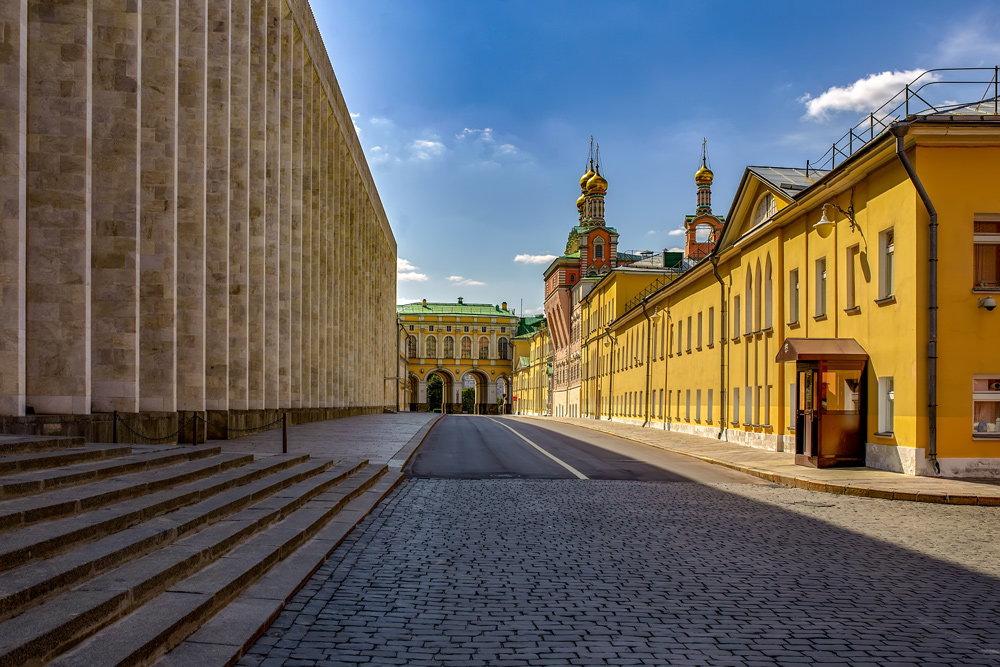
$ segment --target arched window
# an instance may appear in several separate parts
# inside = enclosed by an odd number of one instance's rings
[[[498,358],[502,360],[509,360],[509,343],[508,339],[504,338],[500,338],[498,341]]]
[[[776,203],[772,194],[767,193],[758,201],[753,218],[753,227],[769,218],[776,212]]]
[[[472,341],[471,337],[466,336],[462,338],[461,345],[461,351],[463,359],[471,359],[472,355]]]
[[[436,358],[437,356],[436,337],[432,336],[428,336],[425,340],[425,358]]]
[[[748,334],[752,332],[753,316],[753,305],[752,267],[747,266],[746,270],[745,293],[744,305],[745,303],[744,333]]]
[[[761,331],[761,317],[762,295],[762,280],[761,267],[759,259],[756,264],[755,279],[754,323],[754,331]]]
[[[594,239],[593,244],[593,259],[604,259],[604,240],[598,237]]]
[[[479,339],[479,359],[489,359],[489,339],[484,336]]]
[[[446,336],[443,342],[443,358],[454,358],[454,338],[451,336]]]
[[[407,339],[407,357],[412,359],[417,357],[417,340],[415,336],[410,335]]]
[[[765,275],[764,280],[764,328],[768,329],[772,328],[773,322],[773,301],[772,266],[770,257],[768,253],[766,261]]]

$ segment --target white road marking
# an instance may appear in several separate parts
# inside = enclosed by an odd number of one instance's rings
[[[489,418],[492,421],[506,428],[544,455],[551,459],[574,475],[579,479],[585,480],[589,479],[588,477],[570,465],[550,453],[506,424],[495,419]]]

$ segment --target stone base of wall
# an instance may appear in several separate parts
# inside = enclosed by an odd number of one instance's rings
[[[89,415],[48,415],[0,416],[0,433],[12,434],[83,437],[87,442],[135,444],[187,444],[213,439],[233,439],[261,431],[281,427],[281,412],[286,412],[289,426],[293,425],[352,416],[384,413],[385,406],[381,406],[326,408],[293,408],[285,410],[230,410],[124,413],[118,413],[117,423],[112,413],[97,413]]]
[[[938,458],[939,473],[926,458],[925,449],[872,443],[866,443],[866,466],[873,468],[911,475],[948,477],[949,478],[1000,478],[1000,458]]]

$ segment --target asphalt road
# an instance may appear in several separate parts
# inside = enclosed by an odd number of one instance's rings
[[[408,476],[420,478],[473,479],[583,479],[642,481],[761,484],[760,479],[682,455],[661,450],[588,429],[561,424],[544,426],[514,418],[465,415],[448,415],[435,426],[404,471]]]

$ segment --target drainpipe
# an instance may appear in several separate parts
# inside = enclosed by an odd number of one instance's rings
[[[647,340],[646,361],[644,415],[644,422],[642,426],[645,427],[649,425],[650,386],[651,380],[651,320],[646,308],[646,299],[641,302],[643,314],[646,320]]]
[[[928,298],[928,347],[927,351],[928,371],[928,457],[935,473],[940,474],[940,468],[937,458],[937,405],[936,398],[937,388],[938,288],[938,245],[937,241],[938,223],[938,214],[928,194],[904,150],[904,138],[910,127],[909,123],[897,123],[892,126],[892,131],[896,138],[895,152],[922,201],[929,215]]]
[[[728,341],[727,322],[727,303],[725,283],[718,271],[718,256],[713,252],[709,257],[714,275],[720,286],[720,312],[721,316],[720,331],[721,335],[720,346],[720,428],[717,438],[721,440],[726,435],[727,427],[727,408],[728,388],[726,380],[726,348]]]

